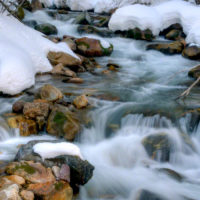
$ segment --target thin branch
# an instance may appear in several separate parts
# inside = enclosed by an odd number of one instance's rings
[[[193,87],[194,87],[198,84],[200,80],[200,75],[197,80],[193,82],[191,86],[183,92],[180,96],[176,98],[176,100],[182,98],[186,98],[190,93]]]

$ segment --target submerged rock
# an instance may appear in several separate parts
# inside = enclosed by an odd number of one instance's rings
[[[138,193],[136,200],[166,200],[166,199],[157,194],[154,193],[147,190],[140,190]]]
[[[200,48],[196,46],[188,46],[186,47],[185,47],[182,53],[182,56],[193,60],[199,60],[200,58]]]
[[[70,141],[74,140],[76,136],[79,132],[80,130],[80,126],[78,118],[75,113],[72,113],[67,107],[59,105],[56,105],[52,110],[49,116],[47,123],[47,132],[52,135],[65,138],[66,139]]]
[[[112,31],[105,28],[102,29],[101,27],[101,29],[94,26],[88,25],[80,25],[78,28],[78,32],[81,34],[94,34],[98,35],[102,37],[111,37],[115,35]]]
[[[76,42],[77,48],[78,53],[82,54],[82,55],[90,57],[101,56],[107,56],[111,54],[113,50],[113,46],[111,44],[107,47],[103,47],[100,40],[84,37],[85,38],[76,39],[75,42]]]
[[[170,152],[171,154],[174,150],[174,147],[172,142],[166,133],[160,133],[156,134],[150,135],[143,139],[142,143],[147,153],[152,159],[157,160],[163,162],[168,162],[170,159]]]
[[[41,162],[46,167],[50,167],[57,166],[61,169],[63,164],[68,165],[70,168],[70,184],[73,185],[83,185],[87,183],[91,178],[93,174],[94,167],[87,161],[83,160],[76,156],[66,155],[56,157],[51,159],[47,159],[43,160],[38,154],[34,153],[33,148],[34,145],[38,143],[45,142],[50,142],[48,141],[31,141],[25,145],[21,146],[15,158],[16,161],[25,160],[27,161],[32,160],[36,162]],[[61,141],[50,141],[55,143],[59,143]]]
[[[179,54],[182,53],[182,52],[184,48],[184,44],[180,41],[174,41],[176,42],[168,43],[163,43],[155,44],[151,44],[147,46],[147,50],[156,50],[161,52],[165,54],[171,55],[175,54]]]
[[[83,24],[83,25],[87,24],[91,24],[92,21],[90,16],[88,12],[86,11],[81,13],[76,17],[75,22],[75,24]]]
[[[41,32],[46,35],[51,35],[59,33],[58,32],[56,26],[53,25],[48,23],[44,23],[46,24],[39,24],[35,26],[35,29],[40,32]]]
[[[59,63],[61,64],[57,64],[53,69],[51,72],[52,74],[57,75],[61,75],[69,77],[76,77],[76,73],[68,68],[63,66],[63,64]]]

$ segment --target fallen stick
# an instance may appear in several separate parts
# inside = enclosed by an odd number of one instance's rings
[[[176,100],[182,98],[186,98],[189,94],[193,87],[197,85],[200,80],[200,75],[197,80],[192,83],[192,85],[190,85],[190,87],[185,90],[180,96],[176,98]]]

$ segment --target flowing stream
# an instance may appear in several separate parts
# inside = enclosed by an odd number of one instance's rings
[[[80,194],[78,198],[82,200],[91,199],[110,199],[121,200],[126,199],[135,200],[139,190],[145,189],[161,195],[167,199],[172,200],[196,200],[200,199],[200,124],[198,127],[198,120],[193,119],[191,114],[184,115],[189,109],[199,108],[200,104],[200,97],[198,89],[194,89],[189,97],[184,101],[175,101],[176,97],[193,81],[187,76],[187,71],[198,63],[185,59],[181,55],[167,56],[155,51],[145,51],[147,42],[115,37],[111,38],[103,38],[114,45],[114,53],[109,57],[97,58],[98,63],[104,67],[100,69],[96,69],[96,74],[86,73],[80,73],[79,76],[84,79],[84,83],[79,85],[64,83],[59,80],[48,75],[42,76],[38,76],[36,85],[33,90],[46,83],[50,83],[61,89],[65,93],[79,94],[86,93],[89,95],[89,101],[93,107],[88,114],[89,124],[83,128],[82,132],[76,141],[80,148],[85,158],[95,166],[94,176],[87,185],[81,188]],[[0,120],[0,160],[9,160],[13,158],[20,144],[24,144],[31,140],[40,139],[56,139],[44,133],[38,136],[26,137],[27,138],[20,137],[17,130],[10,130],[3,117]],[[166,133],[172,139],[174,146],[174,151],[171,153],[169,162],[161,162],[150,159],[141,142],[147,135]],[[28,13],[25,20],[35,20],[40,23],[50,23],[55,25],[59,31],[58,36],[69,35],[77,37],[81,37],[77,31],[77,25],[73,24],[73,19],[79,13],[72,13],[68,15],[58,15],[57,18],[50,17],[45,11],[38,11],[32,14]],[[0,115],[10,111],[13,103],[20,98],[27,99],[32,98],[25,94],[16,98],[0,98]],[[107,62],[115,63],[121,66],[118,72],[112,72],[108,74],[102,74],[101,71],[106,69]],[[160,170],[164,168],[172,169],[184,177],[182,181],[178,181]],[[192,143],[192,147],[184,142],[183,135]],[[156,40],[163,40],[163,38],[159,38]]]

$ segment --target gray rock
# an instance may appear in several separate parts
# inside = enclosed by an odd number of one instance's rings
[[[46,35],[58,34],[56,33],[58,32],[56,27],[54,25],[47,23],[43,24],[39,24],[35,26],[35,28],[36,30],[41,32]]]

